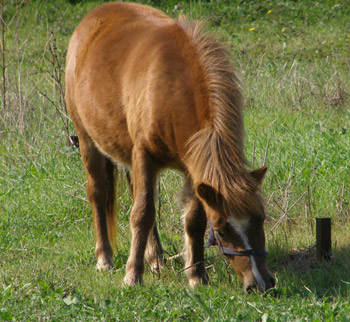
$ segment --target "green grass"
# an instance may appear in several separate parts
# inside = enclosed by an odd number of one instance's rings
[[[350,61],[350,5],[345,1],[203,1],[181,1],[181,8],[174,9],[178,1],[144,1],[175,17],[180,14],[206,19],[209,27],[230,49],[245,95],[246,155],[254,167],[262,166],[265,161],[270,169],[263,188],[268,216],[265,229],[269,254],[266,262],[278,281],[276,291],[265,296],[244,293],[238,280],[223,258],[208,260],[209,286],[190,290],[184,273],[179,273],[183,264],[180,258],[168,262],[159,276],[146,269],[144,287],[122,287],[122,281],[130,244],[129,217],[132,203],[126,183],[121,174],[119,185],[119,219],[118,252],[113,259],[117,270],[107,273],[98,273],[95,269],[94,242],[90,207],[85,201],[85,175],[78,150],[65,145],[66,131],[61,117],[55,107],[62,109],[57,78],[53,77],[54,70],[62,70],[69,37],[84,14],[103,1],[33,1],[16,10],[16,1],[6,1],[4,16],[6,22],[7,108],[0,115],[0,320],[19,321],[114,321],[127,320],[172,321],[176,320],[203,321],[350,321],[350,273],[350,175],[350,85],[349,81]],[[178,193],[181,188],[181,174],[168,171],[162,174],[160,184],[161,216],[160,233],[167,258],[182,251],[183,231]],[[317,261],[315,257],[315,217],[332,217],[332,239],[333,253],[331,263]],[[53,34],[56,40],[56,62],[48,47],[53,43]],[[218,253],[217,248],[205,251],[208,257]],[[69,123],[69,131],[73,134],[74,128]]]

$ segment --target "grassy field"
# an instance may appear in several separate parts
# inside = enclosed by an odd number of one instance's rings
[[[350,9],[348,1],[237,1],[221,0],[203,1],[143,1],[176,17],[183,13],[195,19],[206,19],[209,27],[231,50],[233,62],[242,81],[245,100],[246,155],[254,168],[266,164],[270,168],[263,188],[268,216],[265,229],[269,254],[267,262],[277,281],[276,291],[265,296],[244,293],[238,280],[224,258],[218,257],[207,261],[210,285],[190,290],[184,273],[179,273],[183,265],[181,258],[168,261],[160,275],[153,275],[147,268],[144,287],[122,287],[130,240],[128,220],[132,204],[127,186],[121,173],[119,183],[119,211],[118,252],[113,259],[117,270],[107,273],[98,273],[95,269],[94,242],[90,207],[85,199],[85,175],[78,150],[66,144],[67,134],[74,135],[74,130],[66,115],[62,98],[65,53],[70,35],[84,14],[103,1],[22,1],[8,0],[4,2],[2,28],[5,41],[1,51],[5,67],[1,69],[0,141],[0,321],[203,321],[350,321],[350,313]],[[183,246],[183,233],[178,193],[181,187],[181,174],[169,171],[161,174],[159,195],[161,207],[160,233],[167,258],[180,253]],[[315,217],[332,217],[332,260],[326,263],[315,259]],[[205,251],[208,257],[218,253],[217,248]]]

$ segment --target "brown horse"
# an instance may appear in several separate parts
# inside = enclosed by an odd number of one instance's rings
[[[159,11],[150,7],[128,3],[108,3],[98,7],[86,15],[76,29],[70,41],[67,57],[66,78],[66,101],[79,138],[82,159],[87,172],[87,194],[92,207],[96,241],[97,268],[106,269],[113,267],[112,249],[115,244],[115,225],[113,173],[114,161],[130,166],[132,171],[132,190],[134,202],[130,218],[132,240],[124,281],[128,285],[142,283],[145,256],[152,266],[157,267],[156,243],[151,232],[155,221],[154,190],[156,178],[160,170],[169,167],[184,172],[184,188],[185,266],[192,266],[186,271],[190,285],[206,284],[208,279],[203,262],[204,252],[203,245],[208,220],[213,228],[217,241],[225,248],[236,250],[236,255],[227,255],[232,266],[242,280],[246,289],[257,286],[262,292],[274,286],[274,280],[266,268],[264,252],[265,242],[263,227],[265,216],[260,190],[266,168],[259,169],[252,172],[247,171],[243,148],[243,125],[241,93],[227,53],[221,44],[203,32],[199,23],[191,23],[182,17],[175,21]],[[252,248],[261,252],[250,252]]]

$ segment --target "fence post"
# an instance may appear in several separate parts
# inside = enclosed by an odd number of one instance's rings
[[[320,259],[330,260],[331,254],[331,218],[316,218],[316,243],[317,257],[320,261]]]

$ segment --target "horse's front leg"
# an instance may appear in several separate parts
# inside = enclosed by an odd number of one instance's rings
[[[144,271],[144,261],[147,242],[150,232],[153,227],[155,219],[154,192],[154,183],[156,170],[154,165],[147,153],[140,149],[134,148],[133,154],[132,171],[132,177],[134,204],[131,213],[130,220],[130,224],[132,235],[132,239],[129,257],[126,266],[126,274],[123,282],[128,285],[134,285],[138,283],[142,284],[143,282],[142,276]]]
[[[145,258],[152,272],[159,273],[162,267],[162,263],[164,262],[163,253],[164,253],[157,228],[156,223],[154,223],[153,229],[149,235],[146,248],[145,254]],[[131,176],[131,172],[127,169],[125,169],[125,174],[131,193],[133,193],[133,185]]]
[[[185,197],[183,198],[185,203],[184,212],[185,240],[185,271],[189,280],[190,287],[193,287],[200,283],[207,284],[209,279],[205,269],[204,260],[204,238],[207,222],[205,211],[200,201],[195,196],[188,180],[183,193]]]

